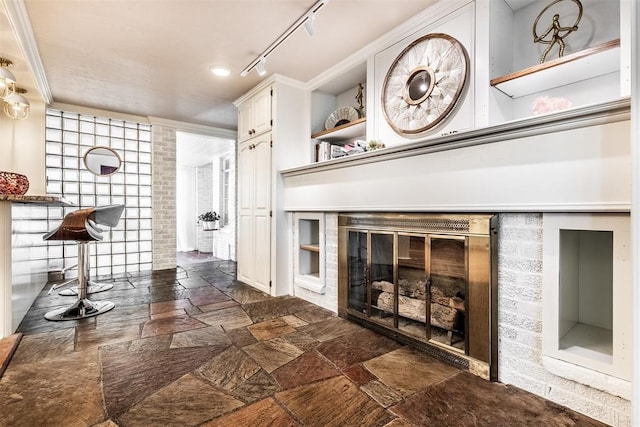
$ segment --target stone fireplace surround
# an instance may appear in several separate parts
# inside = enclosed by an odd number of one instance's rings
[[[294,212],[324,212],[325,266],[324,294],[292,285],[290,293],[337,312],[338,252],[338,212],[499,212],[498,279],[498,381],[514,385],[614,426],[631,426],[630,382],[584,369],[565,375],[566,369],[550,366],[543,350],[543,264],[544,212],[588,213],[629,212],[631,183],[628,101],[621,101],[472,131],[394,147],[352,158],[302,166],[282,171],[285,192],[284,209],[290,216]]]

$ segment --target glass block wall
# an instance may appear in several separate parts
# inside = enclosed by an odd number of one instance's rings
[[[73,207],[48,207],[47,229],[51,230],[59,225],[64,216],[75,209],[116,204],[124,204],[126,208],[118,225],[114,228],[102,227],[104,240],[90,245],[92,276],[128,273],[152,269],[151,136],[151,125],[48,109],[46,115],[46,160],[47,194],[60,196],[72,203]],[[108,147],[116,151],[122,160],[122,167],[116,174],[105,177],[95,175],[86,169],[83,159],[88,150],[97,146]],[[74,265],[77,261],[77,245],[72,242],[49,242],[48,247],[49,271]]]

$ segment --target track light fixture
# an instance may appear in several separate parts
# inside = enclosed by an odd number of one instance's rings
[[[305,30],[310,38],[311,37],[315,34],[315,13],[312,13],[308,15],[304,25]]]
[[[266,73],[266,69],[265,67],[266,63],[266,59],[265,58],[261,58],[259,62],[256,64],[255,68],[259,76],[263,77]]]
[[[15,92],[5,98],[4,99],[4,111],[7,116],[13,119],[22,120],[27,118],[29,114],[30,110],[30,104],[28,100],[21,94],[28,92],[24,89],[18,88],[16,86]]]
[[[241,77],[246,77],[251,70],[255,69],[261,77],[266,74],[266,70],[264,64],[268,55],[272,53],[275,49],[293,34],[297,30],[303,26],[310,37],[315,33],[315,15],[318,10],[329,2],[331,0],[319,0],[299,18],[283,33],[244,69],[241,73]]]
[[[7,68],[14,64],[9,60],[4,58],[0,58],[0,98],[4,99],[11,95],[15,92],[16,84],[16,80],[13,74]]]

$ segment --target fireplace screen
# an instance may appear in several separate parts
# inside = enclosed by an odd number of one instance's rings
[[[431,344],[450,353],[467,356],[486,363],[490,363],[492,347],[491,320],[491,301],[498,301],[492,293],[490,239],[488,232],[489,217],[485,217],[486,235],[480,236],[468,230],[453,230],[424,226],[416,227],[415,221],[406,224],[406,215],[395,227],[386,214],[378,224],[372,215],[367,215],[364,221],[352,214],[340,220],[340,278],[341,300],[346,302],[346,311],[340,310],[344,317],[353,316],[418,341]]]

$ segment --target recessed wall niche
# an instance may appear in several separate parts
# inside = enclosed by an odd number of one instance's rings
[[[47,194],[63,197],[76,206],[66,208],[58,207],[48,208],[46,228],[51,229],[57,226],[66,214],[77,209],[114,204],[124,204],[126,208],[117,227],[104,229],[104,240],[91,245],[91,275],[106,275],[152,270],[152,229],[151,180],[151,125],[48,109],[46,113],[46,162]],[[85,168],[83,158],[87,150],[98,146],[112,148],[122,160],[122,168],[112,176],[96,176]],[[76,264],[77,248],[76,243],[49,242],[49,271]],[[52,253],[51,248],[63,248]],[[52,254],[61,252],[61,256],[52,256]]]
[[[630,219],[628,214],[544,214],[544,246],[543,345],[544,355],[629,381],[631,372],[631,338],[632,316],[630,301],[631,289],[630,238]]]

